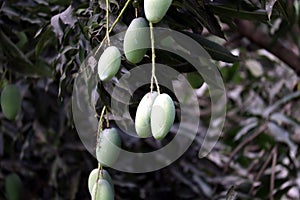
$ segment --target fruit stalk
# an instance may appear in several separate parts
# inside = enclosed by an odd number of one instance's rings
[[[158,94],[160,94],[160,89],[159,87],[157,78],[155,74],[155,45],[154,46],[155,42],[154,35],[153,26],[152,22],[149,22],[150,30],[151,47],[152,55],[152,68],[151,83],[150,90],[152,94],[154,85],[153,81],[155,81],[156,86]]]
[[[127,1],[121,11],[118,16],[114,22],[111,27],[110,27],[108,32],[111,33],[111,32],[117,24],[125,11],[127,7],[131,1],[132,0],[127,0]],[[98,49],[95,51],[95,55],[97,55],[97,54],[103,45],[104,42],[107,38],[107,36],[105,36],[99,45]]]
[[[106,106],[104,106],[101,112],[100,119],[99,120],[97,132],[97,137],[96,135],[97,139],[96,145],[98,145],[98,141],[100,134],[103,130],[103,125],[102,127],[103,122],[103,118],[105,110],[106,110]]]

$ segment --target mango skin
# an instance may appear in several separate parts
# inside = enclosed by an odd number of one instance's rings
[[[135,18],[130,24],[125,34],[123,46],[124,46],[124,50],[126,59],[131,63],[135,64],[140,62],[143,58],[147,51],[147,48],[144,48],[150,46],[150,35],[148,25],[148,23],[144,18],[140,17],[139,18]]]
[[[1,94],[1,105],[2,111],[6,118],[7,118],[10,120],[14,120],[21,109],[21,97],[20,93],[18,89],[15,85],[11,84],[9,84],[5,86]]]
[[[100,134],[99,140],[96,149],[96,156],[99,163],[104,166],[112,166],[118,158],[120,152],[121,140],[118,132],[115,128],[112,128],[108,129],[104,129]]]
[[[142,138],[150,137],[151,135],[151,131],[150,118],[152,106],[154,102],[154,101],[158,95],[158,93],[156,92],[149,93],[151,92],[149,92],[143,97],[139,104],[136,112],[135,123],[135,128],[138,136]]]
[[[121,60],[121,54],[118,48],[114,46],[109,46],[111,47],[106,48],[100,57],[98,63],[98,74],[101,81],[105,81],[109,80],[116,75],[116,74],[120,68]]]
[[[98,173],[98,168],[96,168],[92,170],[89,176],[88,181],[88,188],[91,195],[92,195],[92,191],[97,179]],[[111,177],[107,171],[103,169],[102,168],[103,178],[107,181],[108,181],[111,186],[113,192],[114,192],[114,188],[113,183]]]
[[[108,181],[104,179],[100,179],[97,184],[96,183],[93,187],[92,194],[92,200],[114,200],[114,194],[110,185]],[[98,187],[96,197],[95,194],[97,185],[98,183]]]
[[[144,0],[144,10],[147,20],[153,23],[157,23],[160,22],[167,12],[169,8],[172,3],[172,0]]]
[[[152,106],[151,115],[151,128],[152,134],[155,139],[160,140],[164,138],[166,136],[174,122],[175,116],[175,107],[173,101],[169,95],[164,93],[157,96]]]

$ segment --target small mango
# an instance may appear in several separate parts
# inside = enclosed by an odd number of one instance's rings
[[[166,136],[174,122],[175,118],[175,107],[173,101],[169,95],[164,93],[157,96],[152,106],[151,113],[151,128],[152,134],[155,139],[160,140],[164,138]]]
[[[144,47],[150,47],[150,35],[147,21],[144,18],[140,17],[139,18],[135,18],[130,24],[125,34],[124,41],[124,45],[123,43],[124,48],[125,56],[128,61],[134,64],[139,63],[143,58],[147,51],[147,48]]]
[[[97,179],[99,170],[97,169],[99,168],[96,168],[92,170],[89,176],[88,181],[88,188],[91,195],[92,195],[92,191]],[[113,182],[112,181],[111,177],[107,171],[103,169],[102,168],[103,178],[104,179],[110,183],[108,184],[110,184],[113,191],[114,192]]]
[[[6,118],[10,119],[11,120],[15,119],[21,108],[21,97],[20,93],[18,89],[15,85],[11,84],[9,84],[5,86],[1,94],[1,105],[2,111]]]
[[[97,140],[96,155],[97,159],[100,164],[106,166],[112,166],[114,163],[118,158],[120,150],[121,142],[121,140],[118,131],[114,128],[110,128],[108,129],[104,129],[100,134],[98,142]]]
[[[167,12],[169,8],[172,3],[172,0],[144,0],[144,10],[147,20],[153,23],[157,23],[162,20],[162,19],[165,15]]]
[[[111,47],[106,48],[100,57],[98,63],[98,74],[101,81],[105,81],[109,80],[114,76],[115,76],[119,69],[120,69],[121,59],[121,54],[118,48],[114,46],[109,46]]]

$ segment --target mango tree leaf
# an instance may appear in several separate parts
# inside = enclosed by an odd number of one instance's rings
[[[53,42],[53,37],[54,33],[53,33],[51,28],[49,25],[43,33],[42,32],[40,38],[35,48],[35,54],[38,55],[40,54],[44,47],[46,43],[51,41],[52,44]]]
[[[188,32],[183,32],[187,35],[191,37],[203,46],[203,47],[210,55],[213,59],[230,63],[236,62],[240,61],[238,57],[233,55],[229,50],[218,44],[209,40],[208,40],[197,34],[192,33]]]
[[[223,6],[209,6],[212,11],[220,16],[222,16],[232,18],[243,19],[259,21],[268,21],[267,11],[266,13],[266,11],[262,9],[258,9],[254,11],[251,11],[239,9],[233,7]]]
[[[187,1],[183,1],[182,3],[180,2],[175,2],[171,5],[173,5],[181,9],[184,8],[191,13],[196,20],[203,26],[206,27],[209,32],[213,34],[222,38],[225,38],[224,34],[218,21],[214,15],[210,11],[205,9],[199,5],[199,4],[194,1],[189,2]]]
[[[274,5],[274,9],[275,7],[277,11],[282,14],[282,15],[285,19],[286,20],[288,21],[289,19],[288,17],[289,15],[285,6],[284,6],[285,4],[286,3],[281,0],[277,0],[277,4]],[[272,16],[274,13],[273,11]],[[294,1],[297,2],[299,1]]]
[[[3,31],[0,30],[0,47],[7,58],[9,68],[25,75],[30,76],[40,76],[51,77],[51,72],[49,68],[43,68],[35,66],[13,42],[5,35]]]
[[[61,22],[66,25],[68,25],[71,27],[73,27],[74,26],[76,22],[76,18],[73,15],[73,9],[71,5],[66,9],[66,10],[61,13],[60,13],[56,15],[51,18],[51,24],[53,28],[54,33],[55,33],[61,43],[63,35],[63,30],[61,25],[60,22]]]

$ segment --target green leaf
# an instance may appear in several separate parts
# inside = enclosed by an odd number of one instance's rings
[[[199,4],[194,1],[189,2],[187,1],[183,1],[182,3],[180,2],[174,2],[172,5],[177,7],[181,9],[184,8],[191,13],[196,20],[203,26],[206,27],[209,32],[213,34],[222,38],[225,38],[224,34],[218,21],[216,17],[210,11],[205,9],[199,5]]]
[[[221,16],[233,18],[242,19],[252,20],[259,21],[264,21],[264,22],[268,21],[268,18],[266,10],[260,9],[253,11],[251,11],[239,9],[233,7],[221,6],[209,6],[212,11],[216,14],[220,15]]]
[[[15,71],[23,74],[29,76],[38,76],[51,77],[51,72],[49,68],[40,68],[34,65],[25,55],[9,38],[5,35],[3,31],[0,30],[0,47],[7,58],[9,68],[10,68]]]
[[[46,30],[44,31],[46,32],[41,33],[40,39],[39,40],[35,48],[35,53],[37,57],[41,52],[47,42],[51,41],[53,44],[53,40],[54,42],[52,35],[53,37],[53,33],[52,30],[50,26],[48,26]]]
[[[201,36],[200,35],[188,32],[183,32],[187,35],[191,37],[204,47],[203,48],[210,54],[210,56],[215,60],[217,60],[226,62],[231,63],[240,61],[238,57],[233,55],[229,50],[218,44],[209,40],[208,40]]]
[[[281,14],[285,20],[289,21],[288,15],[289,17],[289,15],[287,11],[286,6],[284,6],[284,2],[281,1],[283,0],[279,0],[276,2],[278,3],[274,5],[274,9],[275,7],[277,11],[278,9],[279,14],[280,12]],[[297,2],[299,1],[294,1]],[[274,13],[273,14],[274,16]]]

